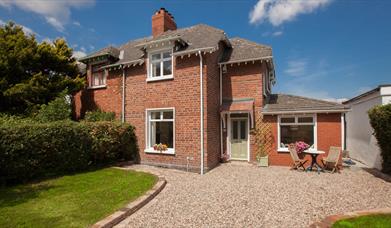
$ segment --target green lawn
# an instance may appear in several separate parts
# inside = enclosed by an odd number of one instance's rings
[[[341,220],[335,223],[332,227],[335,228],[364,228],[368,227],[373,228],[391,228],[391,215],[369,215],[367,216],[360,216],[360,217],[343,220]]]
[[[157,182],[157,177],[146,173],[131,171],[127,171],[111,168],[101,170],[66,176],[48,180],[42,181],[38,183],[21,185],[12,187],[0,188],[0,227],[66,227],[85,227],[94,223],[124,206],[129,202],[137,198],[151,188]]]

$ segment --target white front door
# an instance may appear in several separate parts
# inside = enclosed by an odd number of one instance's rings
[[[248,119],[246,118],[233,118],[235,119],[231,119],[231,159],[238,160],[248,160]]]

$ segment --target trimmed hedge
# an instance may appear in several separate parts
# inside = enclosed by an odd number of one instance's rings
[[[106,121],[114,121],[115,119],[115,113],[113,112],[104,112],[100,110],[97,110],[93,111],[87,111],[85,114],[84,120],[89,122]]]
[[[382,165],[382,171],[385,173],[391,174],[391,103],[386,105],[376,106],[370,110],[369,109],[368,115],[369,113],[370,122],[374,130],[374,134],[378,142],[383,160]]]
[[[96,167],[106,165],[118,161],[135,159],[138,151],[134,129],[131,125],[112,122],[79,123],[70,121],[62,121],[42,124],[22,121],[17,124],[15,121],[3,121],[0,127],[0,183],[15,183],[23,181],[86,170]]]

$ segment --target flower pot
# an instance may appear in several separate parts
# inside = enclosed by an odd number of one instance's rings
[[[263,167],[268,167],[269,164],[268,159],[268,154],[267,156],[261,157],[259,157],[258,162],[258,166]]]

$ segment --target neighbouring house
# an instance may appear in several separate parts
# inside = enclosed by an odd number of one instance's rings
[[[351,157],[364,163],[370,167],[373,168],[381,169],[382,159],[376,138],[373,134],[373,129],[371,126],[367,111],[377,105],[382,105],[391,103],[391,84],[387,85],[381,85],[374,89],[345,101],[344,104],[349,105],[352,110],[346,114],[346,145]]]
[[[82,118],[85,111],[98,108],[102,110],[115,112],[118,118],[135,126],[140,152],[140,163],[190,170],[202,173],[218,165],[222,157],[232,160],[256,161],[257,144],[252,130],[258,117],[263,116],[263,121],[269,123],[272,137],[269,143],[270,163],[274,165],[290,165],[291,160],[286,145],[299,140],[304,140],[313,147],[327,152],[330,146],[343,146],[343,114],[348,110],[344,105],[310,98],[280,94],[272,94],[272,87],[275,82],[275,72],[271,47],[240,38],[229,38],[224,31],[207,25],[201,24],[185,28],[178,28],[172,15],[162,8],[152,16],[152,36],[130,41],[118,47],[108,47],[87,56],[79,60],[87,65],[87,88],[75,96],[75,108],[77,117]],[[168,150],[156,150],[155,145],[161,143],[168,145]]]

